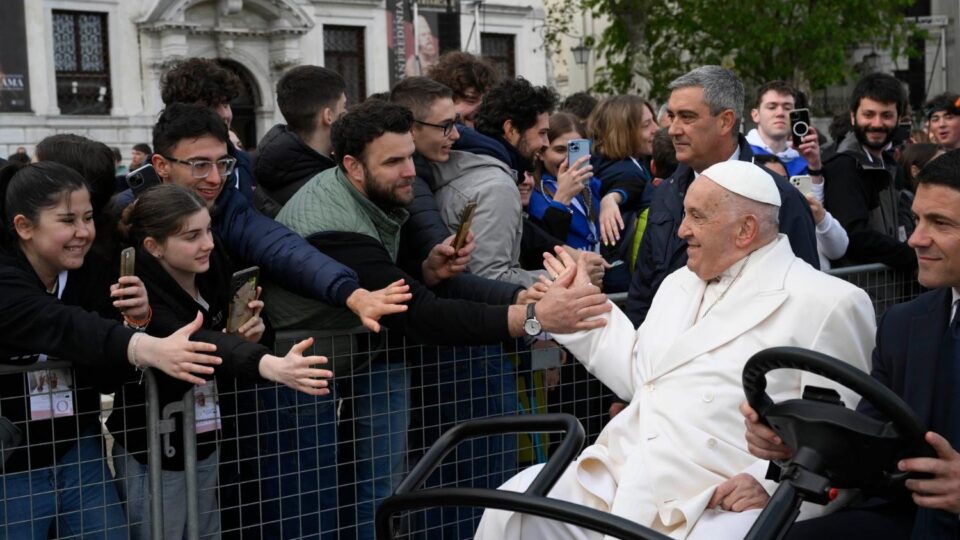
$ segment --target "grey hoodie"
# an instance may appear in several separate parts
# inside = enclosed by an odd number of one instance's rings
[[[527,287],[531,286],[543,272],[533,272],[522,269],[518,263],[521,246],[522,228],[522,210],[519,192],[514,180],[515,174],[505,163],[493,157],[453,150],[447,163],[431,163],[435,181],[435,195],[443,219],[451,233],[456,232],[463,209],[470,200],[477,200],[477,205],[471,227],[476,243],[468,268],[470,272],[483,277],[518,284]]]

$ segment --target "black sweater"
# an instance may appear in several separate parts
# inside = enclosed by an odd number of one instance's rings
[[[40,354],[47,355],[49,360],[70,361],[74,367],[74,416],[30,421],[30,401],[27,375],[23,373],[0,376],[0,415],[12,421],[24,436],[23,445],[13,453],[2,469],[7,473],[50,466],[77,442],[78,433],[91,429],[98,429],[100,410],[99,392],[112,392],[120,380],[113,375],[127,365],[127,347],[134,332],[123,326],[109,296],[109,287],[116,280],[109,267],[90,252],[82,268],[68,272],[61,298],[49,293],[24,256],[19,252],[0,254],[0,363],[24,367],[38,362]]]
[[[283,124],[277,124],[267,132],[257,147],[257,156],[253,164],[253,172],[259,188],[253,194],[254,205],[260,212],[274,219],[285,203],[309,180],[324,170],[336,165],[329,156],[324,156],[306,144],[302,138]]]
[[[209,310],[198,304],[160,265],[150,254],[140,249],[137,258],[137,272],[147,288],[153,315],[152,319],[146,330],[150,335],[161,337],[169,336],[195,318],[197,311],[201,311],[204,317],[203,328],[192,336],[192,340],[216,344],[217,348],[214,354],[224,361],[216,369],[217,379],[232,387],[230,378],[234,376],[254,381],[262,381],[258,372],[259,359],[272,352],[263,345],[250,343],[234,335],[223,333],[229,304],[231,266],[223,248],[216,247],[210,257],[210,269],[196,278],[201,297],[209,304]],[[146,463],[147,440],[145,426],[145,389],[139,382],[139,375],[128,371],[128,382],[115,394],[115,409],[106,424],[117,441],[141,463]],[[179,401],[192,386],[188,383],[172,378],[160,372],[156,372],[160,409],[169,403]],[[170,437],[171,445],[177,450],[173,457],[163,456],[163,469],[168,470],[183,470],[182,415],[174,415],[176,430]],[[210,431],[197,435],[197,459],[205,459],[215,450],[216,432]]]
[[[898,195],[887,190],[893,180],[886,169],[864,170],[852,154],[841,153],[827,159],[824,164],[824,205],[849,234],[849,245],[845,257],[840,261],[850,264],[882,263],[898,270],[909,271],[917,268],[917,259],[913,249],[895,237],[875,229],[871,224],[871,213],[880,206],[882,196],[893,197],[887,204],[896,205]],[[888,154],[884,159],[893,160]],[[903,171],[897,166],[898,175]]]
[[[391,330],[418,343],[432,345],[484,345],[511,339],[507,319],[508,305],[490,305],[477,302],[439,298],[428,288],[405,272],[394,263],[386,249],[376,239],[364,234],[340,232],[321,232],[306,238],[310,243],[328,255],[357,273],[361,286],[369,290],[378,290],[402,278],[409,286],[413,297],[408,303],[408,311],[384,317],[381,323]]]

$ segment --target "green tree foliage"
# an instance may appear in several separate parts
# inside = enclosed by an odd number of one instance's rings
[[[698,65],[718,64],[734,69],[749,85],[780,78],[809,91],[844,82],[852,73],[848,60],[852,49],[867,43],[896,55],[912,52],[908,46],[912,38],[921,36],[915,27],[904,23],[903,8],[912,4],[912,0],[736,0],[572,0],[560,7],[569,14],[577,3],[596,17],[606,17],[610,24],[601,35],[588,40],[607,65],[598,71],[595,89],[602,92],[626,92],[633,89],[637,74],[651,82],[650,95],[662,97],[670,80]],[[547,36],[568,31],[569,15],[548,22]]]

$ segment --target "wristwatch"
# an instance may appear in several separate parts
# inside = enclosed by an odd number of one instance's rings
[[[535,337],[542,333],[542,324],[536,319],[535,308],[536,303],[529,303],[527,306],[527,316],[523,324],[523,328],[526,335],[530,337]]]

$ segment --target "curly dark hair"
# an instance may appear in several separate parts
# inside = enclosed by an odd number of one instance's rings
[[[233,72],[214,61],[209,59],[195,57],[186,59],[175,65],[164,74],[161,81],[161,98],[165,105],[176,103],[200,103],[210,107],[224,103],[228,103],[240,96],[241,82],[238,76]]]
[[[471,97],[477,97],[484,94],[499,81],[499,74],[488,60],[462,51],[450,51],[440,56],[437,62],[428,68],[427,77],[447,86],[452,90],[457,101]],[[477,96],[467,96],[472,90]]]
[[[505,80],[493,87],[484,97],[483,101],[477,111],[475,123],[477,131],[492,137],[503,137],[503,125],[506,120],[511,120],[515,128],[522,132],[534,126],[540,113],[552,113],[558,100],[557,94],[551,89],[545,86],[534,86],[522,77]]]
[[[345,171],[343,164],[344,157],[349,155],[363,162],[366,148],[372,141],[388,132],[401,134],[410,132],[413,122],[413,113],[408,109],[400,105],[379,100],[369,100],[352,108],[331,126],[331,143],[339,166]]]

